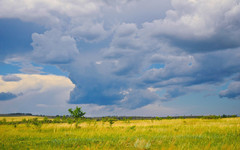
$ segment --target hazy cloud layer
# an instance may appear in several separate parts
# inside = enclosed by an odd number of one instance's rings
[[[69,73],[69,78],[75,86],[71,93],[68,103],[72,104],[113,105],[131,109],[147,106],[159,101],[167,101],[175,99],[180,96],[198,91],[202,91],[210,86],[216,88],[228,82],[232,82],[227,89],[220,92],[220,97],[239,98],[239,84],[231,79],[240,73],[240,41],[240,23],[238,18],[240,17],[240,9],[239,0],[224,0],[220,2],[215,0],[180,0],[164,1],[151,0],[149,4],[145,1],[113,1],[103,0],[99,1],[95,0],[87,1],[62,1],[58,0],[50,1],[45,0],[27,1],[20,0],[15,3],[5,0],[0,0],[0,17],[9,18],[18,18],[22,20],[37,23],[46,27],[47,31],[41,34],[36,32],[32,34],[32,44],[33,50],[30,54],[25,56],[29,61],[37,63],[55,65]],[[152,3],[154,9],[136,9],[145,5],[150,7]],[[140,19],[143,13],[146,13],[145,20]],[[159,9],[154,7],[159,6]]]

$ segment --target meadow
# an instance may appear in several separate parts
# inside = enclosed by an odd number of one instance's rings
[[[199,119],[172,119],[150,120],[116,120],[111,123],[107,121],[101,120],[102,121],[90,120],[80,121],[80,123],[44,123],[40,124],[24,123],[14,124],[13,122],[15,121],[32,119],[32,117],[17,117],[13,118],[5,117],[0,117],[0,120],[9,121],[13,123],[0,125],[0,150],[31,149],[78,149],[95,150],[102,149],[106,150],[117,149],[121,150],[142,149],[154,149],[173,150],[177,149],[184,150],[188,149],[191,150],[197,149],[232,150],[240,150],[240,117],[232,118],[208,119],[197,118]],[[39,117],[38,120],[45,120]]]

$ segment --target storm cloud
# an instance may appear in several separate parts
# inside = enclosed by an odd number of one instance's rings
[[[10,6],[0,9],[0,17],[9,18],[18,18],[23,21],[32,22],[43,26],[48,30],[43,33],[32,33],[32,44],[33,50],[25,57],[31,62],[48,65],[55,65],[63,71],[68,72],[69,78],[75,86],[70,95],[69,104],[83,104],[114,105],[125,108],[134,109],[158,102],[173,100],[179,97],[197,90],[201,91],[205,88],[195,89],[190,89],[195,86],[210,87],[208,86],[218,87],[224,83],[231,82],[228,88],[220,92],[220,97],[235,98],[239,98],[239,83],[231,80],[240,72],[240,41],[240,21],[239,23],[240,9],[239,0],[224,0],[220,2],[213,0],[181,0],[163,1],[151,0],[153,9],[140,10],[139,8],[144,5],[148,6],[146,1],[110,1],[104,0],[98,1],[94,0],[88,1],[62,1],[58,0],[51,2],[46,0],[26,1],[19,1],[14,4],[6,0],[1,0],[0,6]],[[146,14],[145,20],[141,19],[142,14]],[[130,11],[133,16],[126,13]],[[156,9],[157,6],[162,9]]]
[[[17,97],[18,96],[14,94],[9,92],[1,92],[0,95],[0,101],[5,101],[13,99]]]
[[[232,82],[228,87],[228,89],[221,91],[219,95],[220,95],[221,98],[226,97],[232,99],[236,99],[240,100],[240,82],[239,82],[235,81],[237,82]]]

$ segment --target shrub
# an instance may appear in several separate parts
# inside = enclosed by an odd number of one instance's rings
[[[76,105],[76,108],[74,110],[70,109],[68,109],[68,110],[71,115],[71,117],[73,117],[75,119],[84,118],[84,116],[86,113],[87,112],[83,112],[81,109],[81,107],[77,107]]]
[[[44,123],[49,123],[48,117],[44,117],[43,122]]]
[[[106,117],[102,117],[102,125],[104,125],[104,123],[108,121],[108,118]]]
[[[32,121],[32,123],[37,129],[41,129],[42,124],[39,120],[38,122],[38,118],[34,118]]]
[[[155,117],[156,120],[162,120],[162,118],[160,117]]]
[[[115,123],[116,119],[112,118],[109,118],[108,121],[111,128],[114,123]]]
[[[230,117],[234,118],[238,116],[236,115],[231,115]]]
[[[73,119],[69,118],[67,118],[67,122],[68,124],[72,124],[74,122]]]
[[[26,123],[27,122],[26,118],[23,118],[22,121],[22,123]]]
[[[210,115],[208,116],[203,116],[202,119],[220,119],[222,117],[214,115]]]
[[[61,118],[58,116],[59,117],[55,117],[53,121],[53,123],[61,123]]]
[[[63,115],[62,120],[62,122],[66,122],[67,119],[65,115]]]
[[[2,121],[3,124],[6,124],[7,123],[6,118],[3,118]]]
[[[129,126],[129,130],[131,130],[135,131],[136,130],[136,126],[135,125],[130,127]]]

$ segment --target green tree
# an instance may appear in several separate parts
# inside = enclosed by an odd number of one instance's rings
[[[117,119],[113,118],[109,118],[108,121],[111,128],[112,126],[115,122]]]
[[[87,112],[83,112],[81,109],[81,107],[76,106],[76,107],[73,111],[71,108],[69,109],[68,110],[72,117],[77,120],[81,118],[84,118],[84,116],[86,113]]]
[[[65,115],[63,115],[62,120],[62,122],[66,122],[67,119]]]
[[[45,116],[43,120],[44,123],[48,123],[49,122],[48,117]]]

